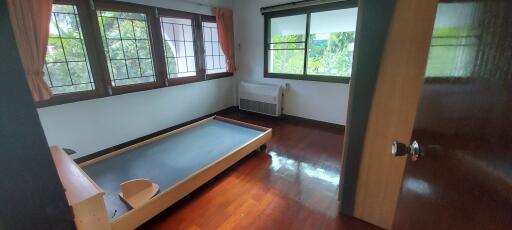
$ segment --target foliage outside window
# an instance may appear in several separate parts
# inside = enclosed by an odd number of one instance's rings
[[[475,3],[439,3],[429,53],[428,61],[425,76],[430,77],[469,77],[472,73],[477,51],[478,41],[478,35],[477,26],[472,24],[477,20],[470,20],[475,18],[477,8]]]
[[[81,28],[76,6],[72,5],[54,4],[52,10],[47,51],[44,68],[45,75],[45,79],[55,95],[77,92],[94,90],[95,86],[91,71],[86,49],[84,43],[84,39]]]
[[[301,14],[266,16],[267,24],[266,49],[266,77],[281,77],[304,80],[315,80],[343,82],[343,77],[351,77],[357,15],[357,8],[351,6],[351,8],[336,9],[317,12],[305,12]]]
[[[151,51],[148,26],[145,14],[139,13],[108,11],[98,10],[98,18],[103,45],[107,59],[109,71],[111,78],[112,86],[120,86],[151,82],[155,82],[156,78]]]

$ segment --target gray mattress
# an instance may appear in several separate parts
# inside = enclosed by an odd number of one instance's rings
[[[173,135],[131,150],[114,157],[106,159],[84,167],[84,171],[105,191],[105,198],[106,207],[110,217],[116,218],[129,211],[130,207],[122,201],[118,194],[120,190],[120,184],[126,181],[139,178],[149,179],[161,186],[159,191],[163,191],[177,183],[182,181],[201,169],[226,155],[261,134],[262,131],[252,129],[217,120],[211,120],[207,122]]]

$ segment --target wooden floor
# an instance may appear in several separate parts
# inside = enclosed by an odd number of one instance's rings
[[[339,128],[299,120],[279,119],[237,111],[230,111],[221,115],[228,117],[272,128],[273,136],[266,153],[254,152],[219,176],[145,224],[140,229],[352,229],[379,229],[374,226],[355,219],[341,215],[338,211],[337,190],[339,182],[340,162],[342,149],[343,131]]]

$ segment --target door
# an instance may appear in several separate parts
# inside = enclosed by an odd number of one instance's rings
[[[512,229],[512,63],[512,10],[510,1],[485,1],[451,1],[438,4],[422,96],[416,116],[412,139],[417,141],[424,155],[413,161],[408,157],[394,219],[393,229]]]

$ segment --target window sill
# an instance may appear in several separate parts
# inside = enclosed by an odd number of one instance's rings
[[[233,76],[233,73],[227,72],[222,72],[224,73],[207,74],[205,78],[198,76],[192,76],[188,77],[176,78],[168,79],[168,85],[171,86],[186,84],[191,83],[204,81],[222,78]]]
[[[42,108],[46,107],[53,106],[70,103],[98,98],[104,97],[100,91],[98,90],[94,90],[96,91],[87,91],[71,93],[55,95],[53,96],[48,100],[36,102],[35,103],[36,108]]]
[[[218,79],[221,78],[230,77],[234,75],[233,73],[229,72],[224,72],[220,73],[208,74],[206,76],[206,80]]]
[[[288,79],[295,80],[310,81],[325,82],[336,83],[349,84],[350,82],[351,77],[336,77],[332,76],[314,75],[301,75],[293,74],[269,73],[265,73],[264,76],[266,78],[275,78]]]
[[[112,94],[108,94],[105,89],[105,91],[100,90],[79,92],[65,94],[55,95],[48,100],[45,101],[35,102],[36,108],[41,108],[71,103],[95,99],[124,94],[144,91],[156,89],[163,87],[154,82],[150,83],[145,83],[130,85],[120,86],[116,87],[112,87]]]
[[[120,86],[112,86],[112,95],[108,96],[113,96],[123,94],[137,92],[161,88],[163,84],[160,84],[157,80],[156,82],[152,82],[136,84]]]
[[[186,84],[190,83],[199,82],[204,80],[203,77],[199,76],[187,76],[189,77],[184,77],[168,78],[167,81],[168,85],[171,86]]]

